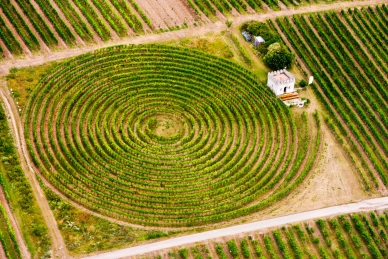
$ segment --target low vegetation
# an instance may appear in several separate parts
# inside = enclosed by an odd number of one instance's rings
[[[41,212],[37,204],[30,186],[22,170],[14,145],[14,141],[9,129],[7,117],[4,112],[2,106],[0,106],[0,153],[1,157],[0,168],[0,182],[18,223],[22,230],[23,237],[27,244],[29,250],[33,257],[44,258],[50,256],[49,252],[51,244],[46,225]],[[18,246],[12,230],[4,214],[2,212],[0,227],[0,231],[3,233],[2,238],[6,245],[6,250],[11,258],[21,258]],[[5,225],[7,230],[4,230]],[[11,238],[12,243],[9,242]],[[2,228],[2,224],[5,224]]]
[[[295,56],[283,43],[279,34],[274,30],[266,23],[261,22],[257,21],[249,21],[244,23],[241,27],[241,31],[248,32],[252,37],[252,42],[254,42],[254,37],[259,36],[263,38],[265,42],[259,45],[254,47],[257,51],[258,55],[263,61],[268,68],[274,71],[286,68],[290,69],[293,65]]]
[[[88,212],[79,209],[73,206],[50,189],[39,179],[41,185],[55,217],[62,235],[66,244],[67,248],[71,255],[89,254],[94,252],[120,248],[143,242],[147,240],[151,240],[170,237],[180,233],[180,231],[168,230],[157,230],[140,228],[136,228],[129,226],[121,225],[93,215]],[[183,250],[179,252],[184,255],[187,251]]]

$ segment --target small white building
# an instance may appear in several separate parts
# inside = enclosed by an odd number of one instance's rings
[[[254,43],[252,44],[256,47],[257,47],[261,44],[266,42],[265,41],[261,36],[257,36],[254,38]]]
[[[295,78],[291,73],[284,69],[280,70],[271,72],[268,73],[268,77],[267,86],[278,96],[283,94],[290,93],[294,92]]]

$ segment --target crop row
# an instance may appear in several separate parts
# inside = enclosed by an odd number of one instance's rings
[[[370,58],[359,42],[379,42],[380,38],[367,40],[358,30],[357,36],[361,39],[356,39],[350,32],[338,13],[328,13],[307,16],[293,17],[292,22],[287,18],[277,20],[278,24],[300,56],[302,60],[308,67],[316,79],[320,91],[316,91],[331,116],[331,121],[335,121],[336,125],[347,138],[354,148],[354,152],[358,154],[364,151],[372,165],[368,165],[363,157],[359,156],[360,162],[375,184],[379,185],[372,170],[377,172],[383,184],[387,184],[387,177],[386,173],[387,163],[386,157],[388,153],[387,144],[387,110],[382,107],[387,106],[386,96],[388,92],[384,86],[386,82],[379,67]],[[360,26],[366,26],[368,21],[377,26],[378,22],[371,19],[375,17],[378,21],[382,18],[376,15],[368,17],[366,8],[363,12],[366,17],[359,15],[357,20]],[[338,119],[336,113],[340,114],[349,129],[346,129]],[[368,189],[369,184],[365,174],[359,170]],[[358,148],[350,135],[354,135],[362,150]],[[342,13],[348,23],[352,24],[346,13]],[[375,14],[372,8],[367,12]],[[360,13],[357,9],[351,13]],[[340,95],[342,102],[338,101]]]
[[[6,211],[4,207],[0,203],[0,239],[3,246],[4,252],[5,252],[8,259],[15,258],[19,258],[21,259],[22,257],[19,245],[17,241],[15,233],[8,216]]]
[[[225,238],[224,241],[217,240],[216,242],[210,240],[205,244],[199,244],[159,253],[164,259],[165,253],[172,257],[184,259],[190,257],[199,259],[212,257],[221,259],[232,258],[243,258],[245,259],[256,258],[262,259],[267,258],[275,259],[286,258],[293,258],[297,259],[308,258],[314,259],[321,258],[334,258],[338,259],[345,258],[353,259],[360,258],[387,258],[387,212],[380,211],[377,213],[373,212],[360,214],[344,215],[329,219],[322,219],[298,224],[291,226],[285,226],[275,230],[265,233],[252,233],[248,236],[243,236],[235,238]]]
[[[88,207],[101,213],[115,216],[136,223],[158,225],[189,225],[220,221],[259,210],[288,195],[306,177],[314,162],[320,142],[320,136],[309,136],[307,126],[297,130],[300,134],[298,139],[296,126],[287,109],[247,71],[235,64],[197,51],[157,45],[141,46],[121,46],[83,55],[61,66],[44,80],[34,93],[29,103],[26,118],[26,133],[32,158],[44,176],[66,195]],[[160,131],[168,130],[170,122],[177,127],[173,134],[163,135]],[[307,125],[307,115],[300,117],[300,125]],[[286,179],[287,185],[273,189]],[[315,138],[316,142],[309,143],[308,139]],[[283,141],[289,144],[279,145]],[[306,156],[308,148],[311,154]],[[299,151],[293,156],[294,150]]]
[[[69,46],[74,44],[77,34],[83,41],[92,42],[97,35],[101,40],[106,41],[111,38],[111,29],[122,37],[128,36],[130,29],[137,33],[142,31],[145,22],[152,30],[153,26],[151,21],[135,1],[131,0],[127,1],[121,0],[54,0],[54,4],[47,0],[36,0],[36,7],[31,2],[22,0],[16,0],[15,3],[9,0],[0,2],[0,7],[9,21],[16,30],[21,39],[26,45],[29,50],[36,51],[40,49],[39,37],[49,47],[53,47],[57,46],[60,38]],[[1,28],[0,37],[7,49],[13,54],[20,55],[23,51],[20,43],[2,18],[0,24]],[[37,11],[38,7],[43,12]],[[21,12],[17,10],[20,8]]]

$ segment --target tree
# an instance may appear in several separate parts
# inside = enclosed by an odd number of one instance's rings
[[[266,65],[273,70],[279,70],[285,68],[285,67],[289,68],[291,67],[295,57],[295,55],[288,50],[285,46],[279,43],[274,43],[274,44],[269,45],[267,54],[264,56],[263,60]]]

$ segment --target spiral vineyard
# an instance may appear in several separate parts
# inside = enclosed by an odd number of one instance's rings
[[[136,224],[160,226],[192,226],[231,219],[258,211],[285,197],[306,178],[317,155],[319,143],[319,132],[312,137],[309,133],[306,114],[295,119],[288,109],[263,86],[259,83],[250,72],[236,64],[198,51],[161,45],[132,45],[112,47],[85,54],[63,63],[42,80],[31,96],[27,109],[25,121],[25,133],[31,157],[42,175],[56,188],[70,199],[96,212]]]

